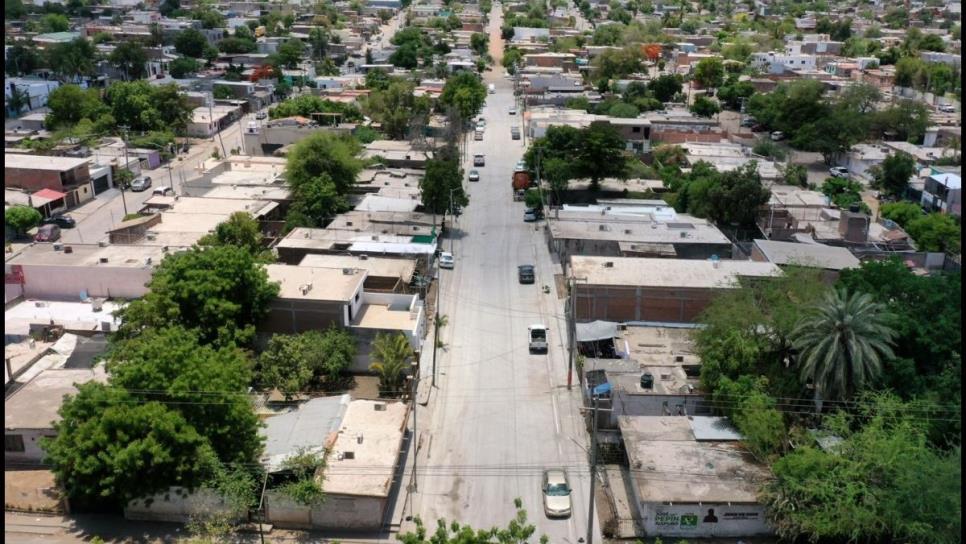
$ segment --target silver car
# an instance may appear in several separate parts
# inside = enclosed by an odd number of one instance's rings
[[[563,469],[549,469],[544,471],[543,476],[543,495],[544,509],[548,518],[564,518],[569,517],[572,513],[571,492],[566,473]]]

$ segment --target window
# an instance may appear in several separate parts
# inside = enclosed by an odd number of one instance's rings
[[[17,434],[15,435],[5,435],[5,452],[24,452],[25,450],[23,439],[22,435]]]
[[[641,127],[635,126],[636,127],[632,127],[632,133],[640,133],[641,131]]]

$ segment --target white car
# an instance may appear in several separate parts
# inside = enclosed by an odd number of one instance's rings
[[[569,485],[566,473],[563,469],[550,469],[544,471],[543,478],[543,494],[544,509],[548,518],[565,518],[570,516],[572,512],[571,493],[572,491]]]
[[[843,167],[837,167],[839,166],[830,168],[829,172],[832,177],[841,178],[849,178],[849,172],[847,168]]]
[[[514,170],[514,172],[524,171],[528,170],[526,168],[525,162],[521,160],[516,163]]]
[[[779,141],[783,139],[785,137],[783,132],[779,131],[775,131],[770,134],[771,141]]]
[[[511,107],[509,110],[509,115],[516,115],[517,111],[516,107]]]
[[[528,327],[529,350],[532,352],[548,352],[548,330],[546,326],[542,324],[535,324]]]
[[[442,252],[439,257],[439,268],[453,269],[455,262],[452,253],[446,252]]]

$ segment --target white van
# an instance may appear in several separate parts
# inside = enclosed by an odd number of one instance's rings
[[[546,326],[542,324],[535,324],[528,327],[529,349],[532,352],[548,352],[548,330]]]
[[[174,192],[172,188],[167,186],[159,186],[152,191],[152,196],[173,196]]]

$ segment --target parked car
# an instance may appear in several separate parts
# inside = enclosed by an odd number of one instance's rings
[[[938,108],[939,111],[945,113],[953,113],[957,112],[955,106],[948,104],[943,104],[945,105],[940,105]]]
[[[748,117],[741,121],[741,126],[750,128],[756,126],[757,122],[754,118]]]
[[[56,225],[62,229],[66,229],[73,228],[77,225],[74,219],[68,215],[57,214],[43,220],[41,224],[49,224]]]
[[[473,160],[473,166],[476,166],[481,167],[485,166],[485,158],[483,154],[475,154]]]
[[[514,106],[512,106],[509,110],[509,115],[516,115],[517,111],[516,107]]]
[[[454,268],[455,262],[453,255],[449,252],[442,252],[439,257],[439,267],[442,268],[450,269]]]
[[[525,209],[523,218],[524,222],[533,222],[537,220],[537,216],[535,210],[527,208]]]
[[[785,136],[783,132],[779,131],[775,131],[770,134],[771,141],[778,141],[783,140]]]
[[[267,118],[268,116],[267,112],[263,111],[259,111],[256,115],[256,119],[259,120],[263,120]]]
[[[60,239],[61,231],[60,227],[54,224],[44,224],[39,227],[37,233],[34,238],[34,241],[39,242],[53,242]]]
[[[155,196],[173,196],[174,192],[172,188],[167,186],[159,186],[153,190],[152,195]]]
[[[485,118],[481,117],[477,119],[476,124],[476,128],[477,130],[481,130],[485,129],[486,125],[486,123]]]
[[[837,166],[829,169],[829,172],[832,177],[841,178],[849,178],[849,173],[848,169],[844,167]]]
[[[532,324],[528,329],[529,350],[532,352],[548,352],[548,330],[546,326],[541,324]]]
[[[516,163],[514,168],[514,172],[521,171],[526,171],[527,169],[524,161],[522,160],[521,160]]]
[[[479,129],[476,129],[474,133],[474,140],[477,141],[482,141],[484,138],[484,134],[483,130]]]
[[[519,265],[518,268],[518,273],[519,283],[524,284],[531,284],[535,283],[535,267],[532,265]]]
[[[147,176],[142,176],[133,180],[130,185],[130,189],[135,192],[144,191],[151,187],[151,178]]]
[[[515,140],[519,140],[521,137],[519,126],[515,125],[511,126],[511,139]]]
[[[470,170],[468,177],[468,180],[472,182],[477,182],[480,180],[480,176],[478,171],[476,170]]]
[[[543,488],[544,506],[545,514],[550,518],[565,518],[570,516],[572,512],[571,491],[566,473],[563,469],[549,469],[544,471],[543,480]]]
[[[513,201],[524,201],[525,199],[525,191],[526,190],[520,189],[514,191]]]

